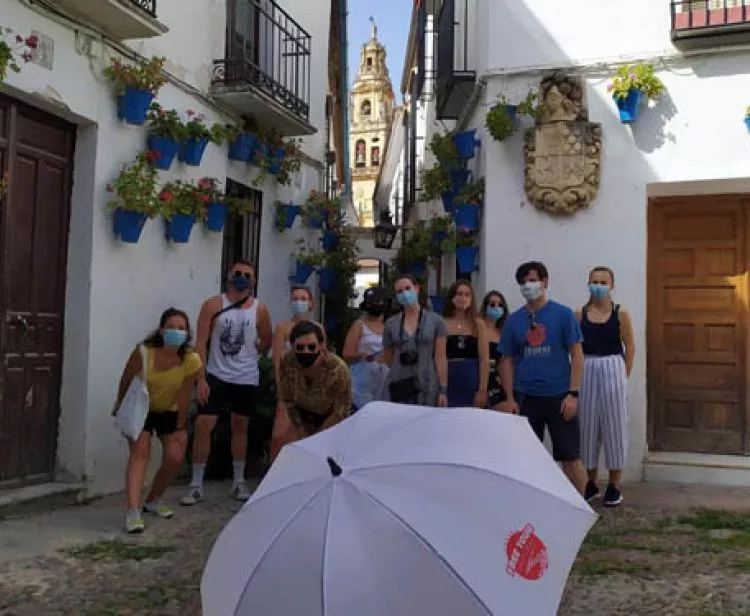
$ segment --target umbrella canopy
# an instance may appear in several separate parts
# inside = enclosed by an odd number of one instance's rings
[[[207,562],[201,585],[204,616],[414,616],[484,616],[555,615],[566,579],[584,536],[597,517],[568,481],[533,432],[525,418],[477,409],[440,409],[373,402],[340,425],[285,447],[254,495],[222,531]]]

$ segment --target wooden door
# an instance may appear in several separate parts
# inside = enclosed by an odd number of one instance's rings
[[[749,197],[734,195],[654,199],[649,202],[648,309],[648,371],[650,447],[656,450],[732,454],[748,453],[747,340],[747,282]]]
[[[52,116],[0,95],[0,153],[8,184],[0,218],[0,404],[0,481],[47,479],[54,471],[59,411],[61,360],[63,336],[63,317],[68,228],[74,145],[74,127]]]

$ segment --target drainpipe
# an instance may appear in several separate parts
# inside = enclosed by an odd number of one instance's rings
[[[342,195],[348,195],[351,199],[350,141],[349,115],[348,62],[348,34],[347,30],[348,16],[348,0],[334,0],[340,2],[340,10],[339,12],[341,21],[340,26],[341,70],[342,79],[341,80],[341,98],[343,105],[343,117],[345,137],[344,139],[343,168],[344,174]]]

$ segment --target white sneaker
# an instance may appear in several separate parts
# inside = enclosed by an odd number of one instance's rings
[[[250,492],[248,487],[245,482],[238,482],[232,487],[231,495],[235,500],[240,501],[245,501],[249,500],[250,496]]]
[[[192,506],[198,504],[204,500],[203,486],[189,486],[188,490],[188,494],[181,499],[180,504],[184,506]]]

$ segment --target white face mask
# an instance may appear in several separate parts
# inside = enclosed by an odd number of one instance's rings
[[[520,285],[520,290],[523,297],[530,302],[534,301],[542,297],[545,290],[541,281],[529,281]]]

